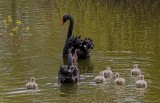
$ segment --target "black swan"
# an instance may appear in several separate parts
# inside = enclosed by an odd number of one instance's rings
[[[31,81],[26,84],[26,88],[27,90],[36,89],[38,88],[38,84],[35,82],[35,78],[33,77],[31,77],[30,80]]]
[[[68,61],[67,65],[62,65],[60,68],[58,75],[58,83],[78,83],[80,80],[80,72],[78,68],[74,65],[73,64],[75,60],[73,59],[77,59],[72,55],[71,51],[73,51],[69,49],[68,59],[67,63]]]
[[[75,38],[72,34],[72,33],[74,22],[73,18],[69,14],[65,14],[63,17],[62,22],[62,26],[68,19],[70,22],[68,32],[65,44],[63,51],[63,57],[67,57],[68,53],[68,48],[69,50],[72,46],[73,48],[73,52],[76,48],[77,50],[77,55],[79,59],[85,59],[89,57],[89,54],[92,50],[94,46],[92,39],[88,38],[86,38],[83,40],[82,41],[81,36],[76,36]]]

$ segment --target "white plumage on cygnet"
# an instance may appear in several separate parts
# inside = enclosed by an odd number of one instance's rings
[[[116,73],[115,75],[116,79],[114,80],[115,84],[120,85],[124,85],[125,83],[125,79],[120,77],[119,78],[119,73]]]
[[[112,72],[110,67],[107,67],[106,70],[103,71],[103,74],[105,78],[109,78],[110,76],[110,79],[113,75],[113,72]]]
[[[135,83],[136,88],[147,88],[147,83],[144,79],[144,75],[140,75],[138,79]]]
[[[27,90],[34,89],[38,89],[38,85],[35,81],[35,78],[33,77],[31,77],[30,80],[31,81],[26,84],[26,88]]]
[[[100,72],[100,75],[96,76],[94,79],[95,83],[98,84],[105,82],[106,80],[102,72]]]
[[[135,64],[134,63],[133,68],[131,71],[131,75],[140,75],[141,74],[141,70],[139,69],[137,64]]]

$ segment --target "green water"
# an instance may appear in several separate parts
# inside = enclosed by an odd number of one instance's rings
[[[0,0],[0,33],[2,36],[3,30],[3,21],[7,16],[11,16],[14,19],[10,26],[14,28],[16,20],[21,20],[22,22],[20,31],[18,31],[17,36],[9,37],[11,30],[6,32],[5,36],[0,38],[0,103],[159,103],[160,101],[159,97],[160,93],[160,84],[159,80],[160,76],[160,34],[159,36],[160,28],[160,0]],[[61,19],[66,12],[73,16],[74,20],[74,29],[73,31],[74,35],[81,35],[83,38],[88,37],[92,38],[95,45],[94,49],[91,53],[90,59],[86,60],[78,60],[78,67],[81,72],[81,82],[77,85],[74,86],[70,85],[59,86],[57,83],[57,74],[60,66],[63,64],[62,53],[68,28],[68,22],[63,26],[61,26]],[[107,66],[110,66],[114,73],[119,72],[121,76],[126,79],[126,84],[122,87],[118,87],[113,84],[114,79],[108,80],[106,84],[99,86],[95,85],[93,80],[95,76]],[[135,79],[130,76],[130,71],[134,64],[138,64],[148,84],[148,88],[143,91],[136,90],[134,86]],[[25,85],[33,75],[34,76],[39,87],[37,91],[25,91]],[[30,35],[25,36],[25,30],[26,26],[30,28],[29,31]]]

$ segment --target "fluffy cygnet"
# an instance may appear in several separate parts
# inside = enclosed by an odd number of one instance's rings
[[[144,75],[140,75],[138,79],[135,83],[136,88],[147,88],[147,83],[144,79]]]
[[[38,84],[35,82],[35,78],[33,77],[31,77],[30,80],[31,81],[26,84],[26,89],[28,90],[33,89],[37,89],[38,88]]]
[[[114,80],[115,84],[120,85],[124,85],[125,83],[125,79],[120,77],[119,78],[119,73],[116,73],[115,75],[116,79]]]
[[[113,76],[113,72],[112,72],[110,67],[107,67],[106,70],[103,71],[103,74],[105,78],[111,77],[110,78]]]
[[[96,76],[94,79],[95,83],[98,84],[105,82],[106,79],[105,78],[102,72],[100,72],[100,75]]]
[[[133,69],[131,71],[131,75],[140,75],[141,74],[141,70],[139,69],[137,64],[134,64]]]

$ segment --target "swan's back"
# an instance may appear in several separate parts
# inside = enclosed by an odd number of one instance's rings
[[[73,62],[73,57],[70,49],[68,56],[68,60],[67,58],[68,62],[67,60],[67,65],[62,65],[59,70],[58,75],[58,82],[61,83],[76,83],[80,81],[80,72],[78,68],[76,68],[78,67],[73,64],[74,60]]]
[[[59,72],[58,75],[58,82],[61,83],[76,83],[80,81],[80,73],[79,69],[75,66],[74,65],[68,66],[66,65],[61,67]]]

